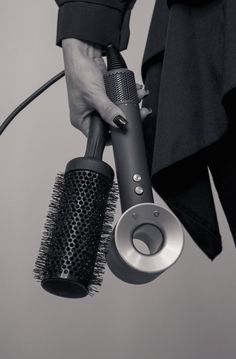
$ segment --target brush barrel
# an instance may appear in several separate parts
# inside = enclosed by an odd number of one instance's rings
[[[63,183],[56,185],[54,192],[54,201],[51,205],[53,212],[50,216],[49,230],[47,234],[46,248],[48,242],[47,254],[44,264],[43,277],[41,281],[41,285],[46,291],[59,296],[70,298],[80,298],[92,293],[97,286],[101,285],[103,272],[103,261],[105,264],[105,252],[107,239],[105,235],[106,231],[103,224],[108,222],[106,217],[107,205],[113,183],[114,173],[111,167],[106,163],[100,160],[93,158],[80,157],[72,160],[67,164],[65,173],[63,177]]]
[[[134,284],[142,284],[153,280],[169,267],[173,265],[182,252],[184,240],[182,226],[176,217],[170,212],[154,204],[151,181],[148,166],[138,100],[134,73],[126,68],[108,70],[104,77],[107,95],[114,103],[122,109],[128,121],[127,129],[123,131],[119,129],[111,128],[111,135],[122,211],[122,215],[115,228],[107,257],[107,262],[110,269],[116,276],[126,282]],[[134,244],[136,238],[148,247],[148,253],[142,253]]]

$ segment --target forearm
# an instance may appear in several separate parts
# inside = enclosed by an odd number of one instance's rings
[[[78,52],[82,54],[91,58],[95,58],[103,56],[102,55],[102,47],[97,44],[90,42],[86,42],[78,39],[72,38],[62,39],[62,47],[64,52],[71,54],[71,56],[77,56]]]

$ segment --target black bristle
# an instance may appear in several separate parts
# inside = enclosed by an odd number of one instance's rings
[[[38,256],[35,263],[34,274],[35,279],[41,281],[43,288],[52,293],[61,296],[78,298],[88,294],[93,295],[101,285],[106,263],[106,255],[112,234],[112,223],[114,219],[114,214],[118,197],[118,185],[108,178],[99,173],[87,170],[77,170],[62,174],[57,176],[53,190],[52,198],[49,209]]]
[[[52,233],[54,229],[57,224],[58,211],[60,206],[60,199],[63,198],[63,193],[65,188],[64,173],[59,173],[56,177],[55,183],[54,184],[53,191],[50,204],[49,205],[49,209],[47,215],[46,222],[44,226],[44,231],[42,237],[38,256],[36,260],[35,265],[33,272],[35,280],[41,281],[44,277],[45,272],[47,264],[49,254],[49,250],[51,245]]]
[[[96,260],[94,267],[93,276],[89,286],[89,295],[93,295],[96,292],[98,292],[98,287],[102,285],[103,277],[105,271],[106,259],[106,255],[109,248],[110,242],[112,238],[112,231],[113,229],[112,224],[114,220],[114,216],[119,193],[118,184],[114,182],[109,192],[105,214],[103,222],[102,232],[98,249],[97,253]]]

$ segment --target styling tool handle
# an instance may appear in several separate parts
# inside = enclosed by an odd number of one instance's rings
[[[118,278],[128,283],[137,284],[142,284],[150,282],[175,263],[182,251],[184,242],[183,231],[181,224],[171,212],[154,203],[150,172],[148,165],[141,118],[134,73],[128,69],[121,55],[117,49],[110,45],[107,49],[108,72],[103,76],[108,97],[123,111],[128,122],[126,129],[122,131],[111,127],[111,136],[120,195],[122,214],[115,227],[107,258],[107,262],[110,269]],[[145,252],[138,245],[137,241],[145,245]]]
[[[100,160],[102,160],[103,152],[108,138],[109,130],[109,126],[101,117],[97,111],[94,111],[92,115],[90,125],[89,132],[86,149],[85,156],[86,157],[91,157]]]
[[[142,203],[153,203],[154,201],[146,153],[141,117],[135,79],[134,74],[131,70],[127,69],[125,62],[118,50],[112,46],[107,48],[107,56],[108,70],[104,77],[105,86],[107,94],[111,101],[117,105],[124,113],[128,121],[127,128],[123,131],[115,128],[111,128],[111,135],[115,162],[120,194],[121,207],[123,212],[131,206]]]

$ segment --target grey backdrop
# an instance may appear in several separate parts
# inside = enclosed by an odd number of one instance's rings
[[[101,291],[95,297],[78,300],[67,300],[47,294],[33,278],[32,271],[39,247],[41,235],[56,174],[64,169],[67,162],[75,156],[82,155],[85,147],[85,137],[69,124],[66,88],[64,78],[34,102],[20,114],[0,139],[0,164],[1,168],[0,203],[0,289],[0,359],[153,359],[234,359],[236,355],[236,318],[235,311],[236,289],[236,255],[233,240],[216,194],[215,198],[224,248],[222,253],[213,263],[202,253],[187,234],[184,251],[178,262],[155,281],[143,286],[128,285],[120,281],[107,269]],[[0,16],[1,50],[0,64],[1,120],[21,101],[44,82],[63,68],[61,49],[55,46],[57,8],[53,0],[42,1],[23,0],[2,2]],[[150,0],[137,2],[132,14],[130,44],[124,55],[130,68],[136,72],[136,81],[141,81],[140,71],[141,61],[154,2]],[[104,159],[114,166],[111,148],[107,148]],[[156,202],[162,204],[161,200],[155,195]]]

